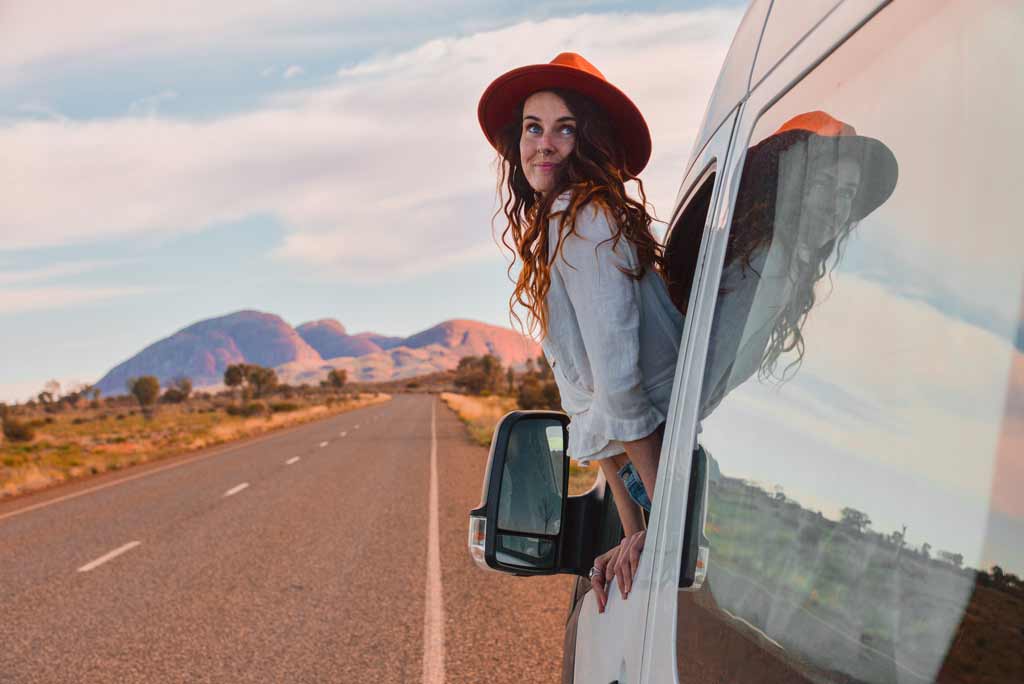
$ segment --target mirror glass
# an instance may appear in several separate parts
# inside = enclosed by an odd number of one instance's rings
[[[563,427],[558,420],[547,418],[523,418],[513,426],[509,435],[499,495],[498,527],[503,531],[531,535],[557,535],[560,530],[562,505],[565,452]],[[522,552],[537,556],[545,554],[543,549],[536,548]],[[516,548],[522,538],[508,538],[509,548]]]
[[[556,546],[553,541],[539,538],[507,534],[497,534],[496,557],[499,562],[508,565],[539,569],[552,568],[556,562]]]

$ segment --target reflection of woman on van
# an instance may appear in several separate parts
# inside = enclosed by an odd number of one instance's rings
[[[884,203],[895,189],[899,166],[889,148],[876,139],[857,135],[853,127],[817,110],[797,116],[786,122],[778,131],[748,150],[730,232],[703,389],[702,416],[708,416],[729,391],[754,374],[785,380],[798,370],[806,348],[801,329],[816,300],[815,284],[839,264],[845,243],[858,222]],[[780,357],[791,351],[797,356],[780,368]]]
[[[683,319],[673,306],[661,276],[662,252],[652,233],[640,173],[650,157],[651,142],[646,122],[634,104],[579,54],[562,53],[550,63],[521,67],[499,77],[483,92],[478,111],[481,126],[500,157],[499,192],[507,225],[501,237],[521,266],[509,305],[526,309],[530,333],[538,332],[558,385],[564,410],[570,415],[568,455],[584,464],[597,460],[613,492],[626,537],[622,545],[600,559],[592,573],[602,604],[605,575],[610,579],[620,549],[633,548],[630,568],[635,568],[645,525],[641,509],[650,507]],[[636,180],[640,200],[628,196],[625,185]],[[623,571],[619,583],[633,579]]]

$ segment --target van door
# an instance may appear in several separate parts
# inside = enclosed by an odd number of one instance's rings
[[[1019,218],[1019,164],[1024,152],[1024,93],[1018,84],[1024,61],[1015,39],[1024,32],[1021,4],[1000,0],[921,3],[907,0],[842,24],[828,24],[857,3],[844,3],[750,93],[738,127],[731,165],[743,165],[726,232],[717,233],[706,263],[718,294],[700,384],[700,441],[709,456],[706,520],[703,525],[710,549],[706,580],[700,591],[653,595],[656,607],[678,606],[678,623],[652,622],[653,657],[665,659],[673,637],[679,682],[1023,682],[1024,577],[1024,467],[1024,237]]]

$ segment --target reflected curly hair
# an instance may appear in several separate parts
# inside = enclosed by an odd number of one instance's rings
[[[550,288],[550,267],[568,236],[576,233],[576,216],[581,209],[591,203],[608,214],[615,232],[610,238],[614,248],[623,237],[636,248],[639,264],[636,272],[623,272],[638,280],[650,268],[660,273],[663,269],[663,250],[650,229],[653,218],[647,211],[647,200],[642,181],[625,170],[624,151],[602,109],[586,97],[572,91],[549,89],[563,100],[577,122],[576,144],[562,165],[562,173],[551,191],[543,196],[531,187],[524,173],[519,148],[522,126],[523,104],[519,106],[516,116],[499,134],[497,142],[499,171],[497,189],[500,205],[493,218],[503,214],[508,223],[501,234],[501,242],[514,256],[507,272],[515,287],[509,301],[510,316],[525,334],[543,339],[548,331],[547,294]],[[548,233],[550,219],[558,218],[559,233],[554,255],[549,255]],[[567,191],[571,194],[566,210],[552,213],[554,200]],[[637,183],[640,200],[628,197],[625,186],[630,180]],[[526,326],[515,310],[517,305],[527,310]],[[522,263],[517,278],[512,275],[518,259]]]

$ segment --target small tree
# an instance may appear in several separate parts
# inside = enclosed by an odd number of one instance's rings
[[[247,366],[246,379],[247,383],[253,387],[255,397],[262,397],[269,393],[277,386],[278,380],[276,373],[273,369],[257,366]]]
[[[470,356],[464,357],[459,361],[454,380],[455,385],[467,393],[472,394],[491,394],[500,393],[503,388],[505,375],[500,360],[494,356],[489,354],[482,357]]]
[[[871,526],[872,522],[867,514],[854,508],[845,507],[840,511],[841,517],[841,524],[854,528],[857,532],[862,533]]]
[[[189,378],[182,376],[178,376],[172,382],[172,386],[165,391],[161,401],[171,403],[180,403],[186,401],[192,392],[192,383]]]
[[[343,388],[347,381],[347,372],[343,369],[333,369],[328,374],[327,379],[328,385],[338,392]]]
[[[159,381],[155,376],[149,375],[135,378],[129,378],[126,384],[129,393],[136,399],[139,404],[144,416],[148,419],[152,417],[152,408],[158,397],[160,392],[160,386]]]
[[[239,387],[244,383],[245,379],[244,368],[244,364],[234,364],[227,367],[224,374],[224,384],[231,390],[233,395],[234,388]]]

